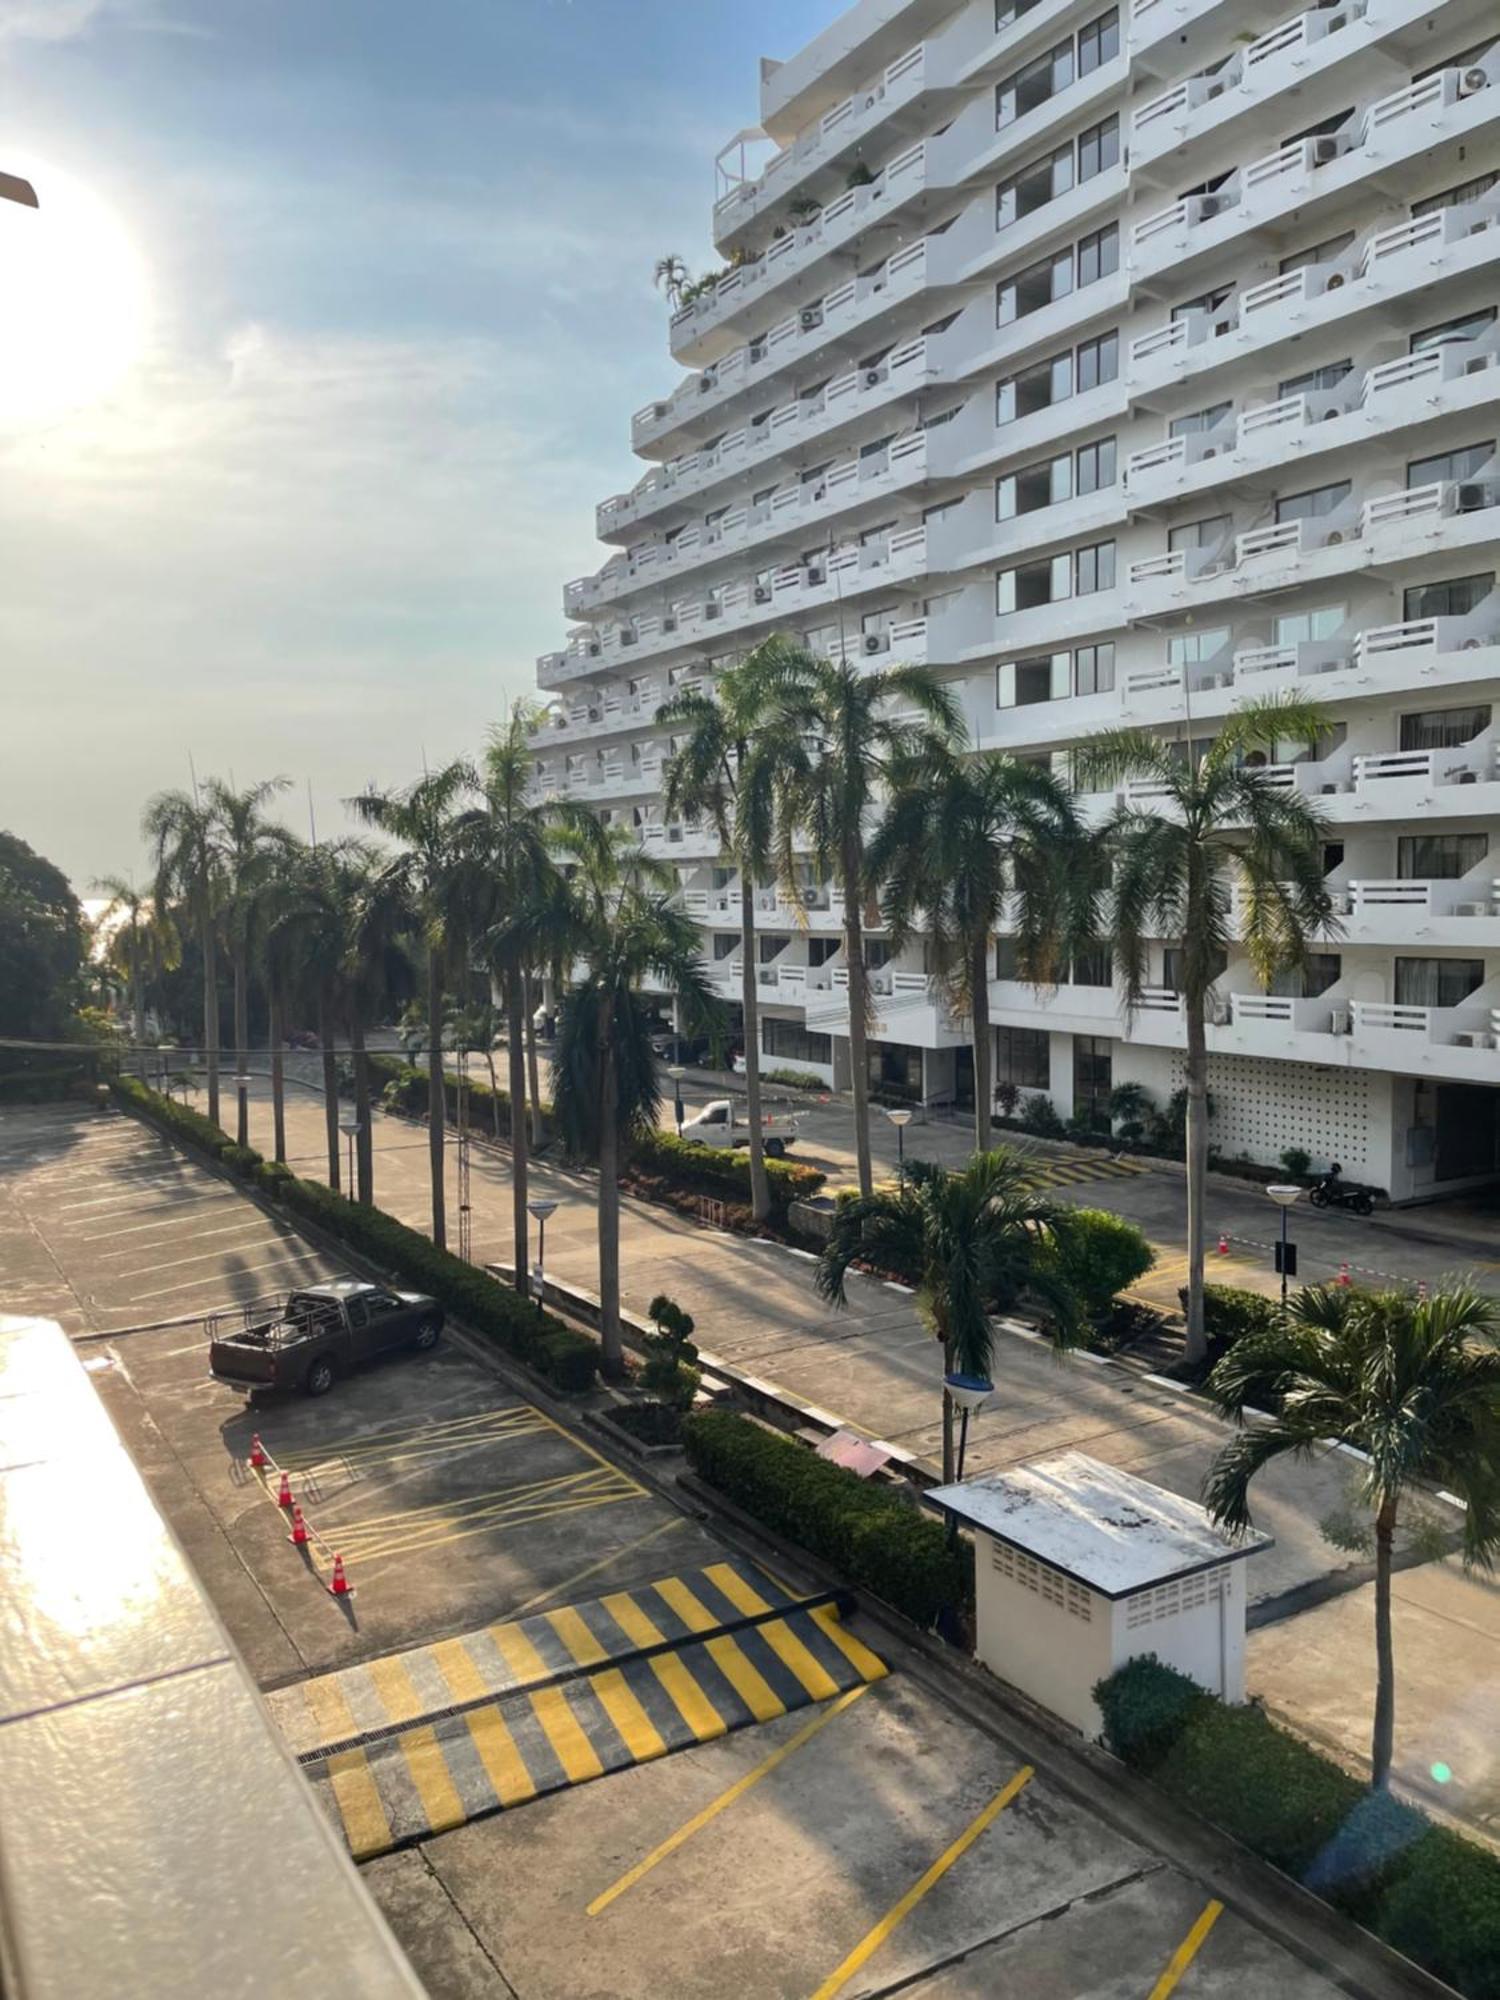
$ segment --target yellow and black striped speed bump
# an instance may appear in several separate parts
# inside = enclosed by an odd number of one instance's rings
[[[792,1600],[758,1572],[725,1562],[583,1604],[489,1628],[280,1691],[269,1698],[291,1747],[319,1787],[355,1858],[364,1860],[509,1806],[765,1721],[885,1675],[885,1663],[843,1627],[830,1600]]]
[[[1057,1159],[1041,1160],[1034,1157],[1027,1163],[1035,1170],[1038,1183],[1044,1186],[1062,1186],[1079,1185],[1106,1179],[1121,1179],[1137,1176],[1147,1171],[1146,1166],[1137,1161],[1122,1157],[1102,1157],[1098,1160],[1082,1159]]]

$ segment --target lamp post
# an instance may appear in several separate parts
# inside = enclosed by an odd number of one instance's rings
[[[682,1096],[681,1085],[686,1072],[683,1066],[674,1064],[668,1067],[667,1073],[674,1085],[674,1104],[677,1135],[681,1139],[684,1122],[684,1108]]]
[[[339,1128],[346,1138],[348,1163],[347,1170],[347,1183],[350,1199],[354,1199],[355,1179],[355,1141],[362,1128],[359,1120],[349,1119],[340,1122]]]
[[[545,1276],[545,1225],[547,1220],[556,1210],[559,1204],[556,1200],[537,1198],[527,1202],[528,1211],[537,1222],[539,1232],[538,1255],[535,1270],[538,1316],[542,1315],[544,1308]]]
[[[904,1171],[904,1130],[911,1121],[913,1114],[911,1110],[906,1108],[886,1108],[885,1115],[896,1128],[898,1136],[898,1175]]]
[[[1302,1189],[1294,1184],[1269,1184],[1264,1191],[1280,1210],[1280,1239],[1277,1248],[1277,1265],[1281,1281],[1280,1293],[1282,1307],[1286,1305],[1288,1293],[1288,1277],[1295,1274],[1296,1246],[1288,1242],[1288,1212],[1300,1197]]]
[[[248,1146],[248,1111],[247,1094],[252,1078],[242,1068],[233,1079],[237,1095],[237,1143],[242,1146]]]
[[[956,1465],[955,1484],[962,1482],[970,1415],[984,1409],[993,1396],[994,1384],[988,1377],[955,1372],[944,1376],[944,1391],[950,1402],[960,1410],[960,1434]],[[948,1538],[950,1548],[957,1543],[957,1517],[950,1511],[948,1518]]]

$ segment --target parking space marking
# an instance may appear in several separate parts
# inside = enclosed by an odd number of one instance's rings
[[[467,1718],[470,1735],[501,1806],[508,1807],[523,1803],[535,1796],[536,1788],[520,1752],[497,1707],[492,1707],[472,1712]]]
[[[399,1465],[455,1454],[469,1448],[536,1434],[548,1427],[535,1410],[524,1405],[422,1425],[401,1427],[302,1450],[282,1450],[270,1446],[278,1465],[312,1480],[342,1472],[352,1480],[365,1477],[378,1466]]]
[[[1034,1767],[1028,1765],[1019,1770],[879,1922],[866,1934],[815,1993],[812,2000],[829,2000],[842,1990],[936,1884],[1034,1777]]]
[[[412,1781],[416,1788],[430,1831],[435,1834],[463,1824],[467,1816],[432,1727],[424,1726],[404,1733],[398,1740]]]
[[[133,1294],[131,1303],[138,1303],[186,1291],[202,1290],[205,1286],[228,1282],[263,1271],[283,1267],[290,1261],[303,1266],[309,1258],[322,1263],[321,1254],[309,1246],[295,1252],[283,1252],[263,1262],[243,1266],[231,1273],[222,1281],[212,1276],[188,1280],[169,1287]],[[308,1272],[303,1269],[298,1272],[299,1282],[322,1282],[322,1274]],[[349,1274],[337,1266],[329,1277],[341,1277]]]
[[[869,1691],[866,1684],[851,1689],[821,1710],[811,1721],[685,1823],[585,1907],[587,1916],[596,1916],[722,1813],[768,1776],[845,1709]]]
[[[1202,1947],[1224,1907],[1218,1900],[1210,1900],[1171,1958],[1161,1976],[1151,1990],[1149,2000],[1168,2000]]]
[[[363,1753],[355,1751],[330,1758],[325,1768],[351,1850],[355,1854],[384,1852],[391,1844],[391,1829],[374,1779]]]
[[[570,1784],[581,1782],[603,1775],[603,1765],[569,1704],[564,1689],[554,1686],[538,1690],[529,1697],[532,1708]]]
[[[619,1549],[589,1564],[555,1586],[537,1593],[517,1607],[513,1615],[519,1617],[538,1606],[547,1598],[560,1596],[605,1568],[615,1566],[624,1555],[634,1553],[662,1536],[686,1525],[685,1516],[674,1516]]]
[[[443,1546],[504,1526],[511,1528],[558,1516],[642,1498],[643,1488],[615,1470],[590,1469],[498,1489],[461,1500],[396,1512],[359,1523],[329,1522],[324,1531],[349,1561],[363,1563]]]

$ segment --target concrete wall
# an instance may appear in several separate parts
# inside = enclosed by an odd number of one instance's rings
[[[1109,1601],[980,1532],[976,1532],[976,1655],[992,1672],[1091,1738],[1100,1734],[1100,1718],[1092,1694],[1093,1686],[1113,1669],[1112,1632]]]
[[[1151,1653],[1230,1703],[1243,1703],[1245,1643],[1245,1564],[1241,1561],[1172,1582],[1112,1605],[1111,1660],[1115,1667],[1134,1657]]]

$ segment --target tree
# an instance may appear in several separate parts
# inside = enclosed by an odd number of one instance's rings
[[[1013,920],[1021,975],[1038,986],[1052,986],[1076,949],[1090,938],[1093,912],[1086,869],[1077,864],[1084,837],[1067,790],[1050,772],[1001,753],[947,759],[939,771],[896,794],[869,849],[871,879],[885,882],[884,909],[893,951],[900,951],[921,927],[934,971],[948,986],[954,1008],[970,1017],[974,1064],[976,1147],[983,1153],[991,1144],[993,1101],[989,994],[991,937],[1008,916]]]
[[[607,1380],[620,1380],[624,1372],[620,1327],[619,1244],[619,1177],[622,1151],[633,1135],[654,1129],[661,1101],[648,1012],[639,989],[646,978],[675,990],[694,1008],[707,1009],[708,996],[699,961],[700,939],[696,923],[673,902],[670,872],[601,838],[582,853],[573,880],[579,952],[587,969],[563,1000],[555,1061],[555,1110],[568,1149],[596,1161],[599,1177],[598,1219],[601,1368]]]
[[[336,1027],[344,1012],[350,913],[377,866],[372,850],[363,842],[349,838],[289,851],[286,873],[268,917],[265,959],[271,1003],[273,1121],[280,1145],[284,1146],[283,1084],[280,1045],[285,1006],[292,996],[314,1012],[320,1044],[328,1183],[335,1192],[342,1189]]]
[[[851,1080],[854,1102],[859,1189],[866,1197],[872,1192],[868,1058],[869,987],[864,957],[865,905],[878,886],[868,862],[867,837],[882,796],[894,796],[942,766],[962,734],[961,712],[955,695],[926,668],[895,664],[875,671],[822,659],[788,643],[757,665],[748,696],[760,718],[743,781],[753,791],[766,768],[775,805],[774,853],[777,871],[790,897],[800,904],[804,892],[797,851],[801,842],[821,879],[833,878],[843,899],[849,1003]]]
[[[0,831],[0,1032],[19,1038],[61,1038],[82,996],[82,981],[87,958],[87,933],[82,911],[65,875],[17,836]]]
[[[367,1207],[374,1202],[372,1094],[365,1029],[408,999],[413,985],[413,970],[406,943],[411,933],[411,912],[401,879],[382,868],[375,854],[352,842],[343,850],[347,872],[341,895],[342,949],[339,965],[342,1010],[350,1044],[355,1096],[355,1198]]]
[[[1036,1191],[1033,1172],[1017,1153],[999,1149],[974,1155],[965,1168],[953,1173],[927,1161],[908,1161],[897,1184],[870,1195],[843,1199],[836,1209],[831,1236],[818,1261],[814,1282],[821,1297],[843,1308],[848,1270],[859,1261],[899,1272],[916,1282],[918,1312],[942,1347],[944,1376],[960,1373],[988,1381],[993,1364],[992,1314],[1032,1295],[1046,1307],[1054,1340],[1063,1347],[1076,1343],[1086,1326],[1079,1304],[1047,1250],[1062,1212],[1056,1203]],[[942,1405],[944,1482],[954,1480],[953,1404],[945,1386]]]
[[[105,937],[105,958],[124,978],[131,1018],[131,1036],[136,1048],[141,1075],[145,1074],[147,990],[150,982],[176,963],[176,936],[170,921],[158,911],[153,896],[126,878],[111,874],[96,881],[94,887],[110,898],[96,923],[96,932]]]
[[[211,837],[217,846],[222,884],[221,912],[232,969],[233,1033],[237,1068],[242,1074],[247,1066],[249,1049],[248,988],[261,902],[273,885],[277,858],[291,838],[285,829],[267,819],[264,807],[289,785],[289,779],[278,777],[238,789],[212,777],[203,786],[203,797],[210,816]],[[238,1092],[236,1143],[248,1145],[248,1108],[246,1092]]]
[[[1500,1300],[1462,1283],[1420,1300],[1398,1291],[1375,1293],[1329,1286],[1303,1290],[1269,1328],[1236,1341],[1208,1378],[1208,1394],[1243,1427],[1213,1462],[1204,1487],[1211,1516],[1236,1532],[1253,1524],[1248,1493],[1256,1473],[1282,1455],[1308,1457],[1342,1443],[1365,1455],[1356,1488],[1375,1553],[1376,1694],[1371,1749],[1372,1783],[1384,1789],[1389,1781],[1394,1739],[1395,1677],[1391,1619],[1391,1581],[1395,1538],[1403,1506],[1434,1488],[1452,1492],[1464,1503],[1463,1552],[1466,1562],[1492,1568],[1500,1540]],[[1247,1411],[1271,1405],[1277,1415],[1248,1423]]]
[[[196,937],[202,967],[204,1055],[207,1087],[207,1114],[212,1123],[219,1123],[219,1068],[220,1026],[218,980],[218,927],[224,891],[223,867],[212,806],[195,785],[192,793],[174,789],[157,793],[146,806],[141,827],[151,851],[155,870],[154,898],[164,921],[168,919],[173,901],[181,901]]]
[[[670,253],[656,260],[653,276],[653,283],[656,289],[663,292],[670,308],[675,311],[682,301],[683,292],[689,281],[688,267],[679,256]]]
[[[770,866],[774,820],[775,768],[769,756],[751,758],[750,746],[760,724],[763,689],[780,664],[792,660],[799,649],[783,635],[773,635],[736,667],[722,673],[713,694],[679,694],[658,707],[656,722],[667,730],[686,730],[667,766],[664,781],[664,810],[670,819],[685,815],[706,819],[713,825],[725,856],[736,866],[739,878],[741,945],[741,984],[752,1209],[758,1222],[770,1216],[771,1198],[764,1157],[756,948],[755,887]]]
[[[466,936],[467,842],[484,817],[471,802],[479,781],[473,765],[457,759],[397,793],[371,789],[348,802],[356,817],[402,845],[387,865],[392,893],[406,897],[418,921],[426,958],[429,1151],[433,1239],[438,1248],[446,1247],[445,1133],[446,1107],[441,1026],[450,971],[461,962]]]
[[[1186,1038],[1186,1131],[1188,1271],[1187,1357],[1198,1362],[1206,1355],[1203,1310],[1207,1152],[1207,1024],[1211,994],[1236,940],[1232,887],[1242,889],[1239,935],[1256,975],[1267,985],[1276,972],[1303,964],[1311,939],[1336,932],[1332,900],[1324,882],[1322,815],[1302,794],[1279,783],[1265,763],[1283,742],[1312,742],[1327,727],[1321,712],[1298,697],[1250,702],[1232,714],[1202,757],[1143,731],[1106,731],[1078,752],[1077,777],[1082,790],[1114,790],[1128,779],[1145,779],[1153,789],[1149,804],[1120,806],[1104,833],[1112,874],[1108,927],[1128,1012],[1133,1012],[1147,984],[1152,942],[1165,939],[1177,947]]]

